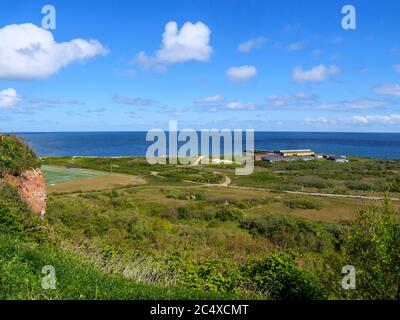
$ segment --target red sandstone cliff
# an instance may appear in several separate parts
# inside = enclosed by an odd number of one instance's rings
[[[18,176],[9,175],[5,175],[5,180],[11,185],[15,187],[18,191],[22,199],[27,202],[33,212],[39,214],[43,218],[46,210],[46,200],[47,196],[45,183],[43,175],[40,169],[33,169],[24,172],[24,173]]]

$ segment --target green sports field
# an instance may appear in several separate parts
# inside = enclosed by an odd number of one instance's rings
[[[87,170],[75,168],[71,168],[51,166],[43,165],[41,168],[44,174],[47,185],[53,185],[65,182],[83,179],[90,178],[99,177],[97,176],[102,176],[106,173],[91,171],[93,170]]]

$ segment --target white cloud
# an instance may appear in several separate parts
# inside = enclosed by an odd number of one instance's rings
[[[359,109],[372,109],[385,107],[389,105],[388,101],[377,100],[369,99],[360,99],[358,100],[349,101],[341,103],[340,103],[336,105],[335,109],[341,109],[345,110],[354,109],[352,110]]]
[[[21,98],[21,97],[14,89],[10,88],[0,91],[0,108],[11,108],[18,104],[20,102]]]
[[[385,108],[391,104],[390,100],[382,99],[383,100],[375,99],[369,99],[369,98],[353,100],[334,102],[320,102],[318,96],[314,94],[301,92],[295,94],[289,95],[283,95],[279,96],[275,95],[268,96],[268,106],[275,107],[290,109],[296,108],[307,109],[329,110],[338,111],[361,110]]]
[[[396,125],[400,124],[400,114],[395,114],[381,115],[358,115],[350,117],[342,118],[330,119],[323,116],[314,118],[307,118],[303,120],[305,124],[313,125],[328,126],[334,125],[355,126],[353,125],[360,126],[368,126],[385,125],[383,126],[392,125]]]
[[[361,99],[357,100],[346,101],[333,103],[325,103],[315,104],[312,108],[324,110],[347,111],[354,110],[358,110],[377,109],[386,107],[390,104],[388,101],[371,99]]]
[[[245,53],[249,52],[253,49],[261,47],[266,41],[267,40],[263,37],[259,37],[257,38],[253,38],[248,40],[244,42],[239,44],[237,49],[238,49],[239,52]]]
[[[296,41],[298,42],[294,42],[288,45],[286,48],[288,51],[295,51],[300,50],[304,48],[306,43],[305,41]]]
[[[234,102],[229,102],[231,103],[226,104],[226,109],[231,110],[252,110],[256,109],[256,105],[253,103]]]
[[[393,66],[394,70],[399,73],[400,73],[400,64],[397,64]]]
[[[352,118],[352,122],[356,124],[400,124],[400,114],[391,114],[389,115],[375,115],[357,116],[353,116]]]
[[[211,32],[207,25],[201,22],[194,23],[190,22],[185,23],[179,31],[176,21],[171,21],[166,24],[162,39],[161,47],[153,56],[149,56],[143,51],[138,54],[135,59],[135,62],[145,69],[149,68],[153,68],[159,71],[164,71],[167,64],[173,64],[180,63],[192,60],[199,61],[208,61],[213,51],[209,43]]]
[[[244,82],[248,81],[252,79],[256,76],[257,71],[256,67],[247,65],[236,67],[231,67],[226,70],[226,74],[232,81],[237,82]]]
[[[52,33],[37,26],[31,23],[8,25],[0,29],[0,79],[11,80],[22,80],[46,78],[57,72],[63,67],[76,61],[80,61],[94,57],[98,55],[105,55],[109,52],[96,40],[92,40],[74,39],[68,42],[57,43],[54,39]]]
[[[374,92],[377,94],[381,95],[394,96],[400,96],[400,84],[391,84],[387,85],[383,85],[377,86],[374,88]]]
[[[195,99],[194,103],[199,104],[214,104],[222,102],[224,99],[223,95],[219,94],[216,94],[216,95],[204,97],[196,100]]]
[[[147,56],[145,52],[141,50],[136,56],[134,60],[135,64],[136,63],[144,69],[152,69],[158,73],[163,73],[167,70],[166,69],[165,65],[161,64],[154,59],[154,58]]]
[[[328,67],[322,64],[312,68],[309,70],[304,70],[302,66],[298,66],[294,68],[293,73],[293,80],[298,83],[311,82],[322,82],[328,80],[332,76],[337,74],[340,72],[339,68],[333,65]]]

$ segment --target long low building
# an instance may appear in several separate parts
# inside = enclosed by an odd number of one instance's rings
[[[280,150],[276,152],[285,157],[296,156],[314,156],[315,154],[315,152],[310,149],[291,149],[287,150]]]
[[[262,156],[261,159],[263,161],[273,163],[271,162],[285,161],[290,162],[288,161],[302,160],[307,161],[317,159],[313,156],[283,156],[279,154],[271,153],[273,154],[267,154]]]
[[[302,160],[306,161],[324,158],[338,162],[348,162],[348,159],[344,156],[338,156],[333,154],[329,154],[317,153],[309,149],[285,149],[281,150],[272,151],[268,150],[252,150],[251,153],[253,154],[255,161],[263,161],[273,163],[271,162],[285,161],[289,161]]]

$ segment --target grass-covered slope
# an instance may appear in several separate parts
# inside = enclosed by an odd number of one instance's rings
[[[20,199],[18,193],[12,188],[3,182],[0,187],[0,299],[207,299],[233,299],[242,297],[234,294],[203,293],[195,290],[163,287],[157,285],[141,284],[126,278],[120,273],[112,274],[102,271],[86,259],[82,254],[63,248],[63,239],[53,232],[52,227],[32,214],[26,206]],[[47,275],[42,273],[42,268],[48,264],[54,267],[56,274],[56,289],[42,289],[42,278]]]

